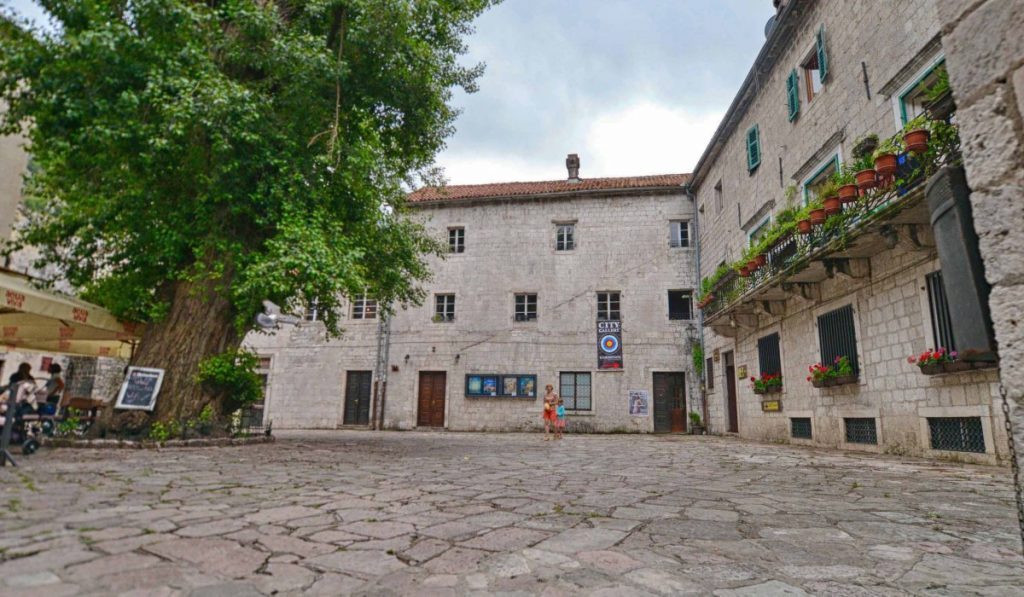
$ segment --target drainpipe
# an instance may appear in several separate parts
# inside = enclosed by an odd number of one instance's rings
[[[701,257],[702,245],[700,231],[700,214],[696,202],[696,198],[689,184],[685,185],[685,191],[693,206],[694,237],[695,241],[695,277],[694,288],[699,291],[701,287]],[[703,421],[705,426],[706,433],[710,434],[711,430],[708,415],[708,410],[706,390],[707,384],[706,380],[707,370],[702,366],[701,383],[698,387],[701,399]],[[704,319],[703,310],[700,309],[697,320],[697,338],[702,350],[703,357],[706,361],[707,355],[704,349],[705,345],[704,338]]]
[[[390,343],[390,320],[386,312],[380,311],[377,330],[377,343],[376,362],[374,374],[372,414],[370,428],[377,430],[383,429],[388,368]]]

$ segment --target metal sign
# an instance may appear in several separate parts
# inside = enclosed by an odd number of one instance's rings
[[[601,321],[597,323],[598,357],[598,370],[619,370],[623,368],[621,337],[621,321]]]
[[[782,409],[780,400],[767,400],[761,402],[762,412],[780,412]]]

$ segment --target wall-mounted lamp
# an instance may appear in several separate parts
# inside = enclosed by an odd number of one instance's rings
[[[456,354],[454,360],[456,364],[459,362],[461,356],[460,354]]]
[[[432,346],[431,348],[431,352],[434,353],[436,352],[436,346]]]
[[[404,362],[407,363],[408,363],[410,359],[410,355],[406,354],[404,358]]]

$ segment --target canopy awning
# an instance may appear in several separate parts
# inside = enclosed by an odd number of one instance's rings
[[[5,351],[30,350],[88,356],[130,357],[133,343],[140,339],[141,326],[120,321],[112,314],[96,305],[34,287],[26,277],[7,271],[0,271],[0,345]]]

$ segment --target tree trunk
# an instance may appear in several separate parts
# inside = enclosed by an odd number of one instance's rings
[[[214,395],[205,392],[196,379],[200,362],[209,357],[239,347],[241,339],[234,326],[234,310],[230,302],[215,290],[220,281],[174,282],[169,290],[172,299],[165,319],[146,326],[140,343],[131,361],[134,366],[158,368],[166,370],[154,412],[113,410],[113,400],[105,410],[97,426],[99,434],[138,434],[154,421],[178,421],[196,416],[206,404],[212,404],[216,416],[222,415],[222,406]]]

